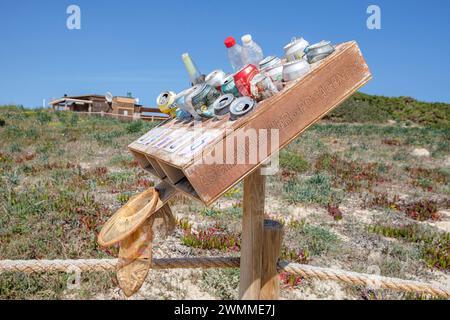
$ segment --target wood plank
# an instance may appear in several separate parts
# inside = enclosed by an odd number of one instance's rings
[[[263,244],[262,267],[260,300],[278,300],[280,291],[279,278],[277,267],[277,263],[280,256],[282,242],[283,226],[278,222],[270,220],[264,220]]]
[[[147,159],[150,163],[155,171],[157,177],[161,179],[163,179],[166,177],[166,173],[164,171],[161,167],[157,160],[151,157],[147,156],[146,157]]]
[[[243,218],[242,223],[241,258],[240,265],[240,276],[239,297],[243,300],[258,300],[260,295],[261,285],[262,258],[263,246],[263,227],[265,199],[265,176],[260,175],[262,170],[258,169],[244,180]]]
[[[185,177],[183,171],[177,168],[166,164],[162,162],[158,162],[158,163],[160,167],[163,171],[167,177],[170,182],[175,185],[176,184]]]

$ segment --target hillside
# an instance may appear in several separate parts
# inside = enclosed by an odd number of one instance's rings
[[[450,113],[448,104],[428,104],[402,98],[389,98],[370,96],[358,93],[324,120],[313,126],[286,148],[280,155],[281,171],[267,179],[266,215],[285,224],[283,259],[318,266],[334,267],[357,272],[375,272],[382,275],[440,283],[448,286],[450,282],[450,258],[448,254],[450,243]],[[97,246],[96,235],[106,220],[133,195],[155,184],[156,180],[139,168],[125,147],[156,124],[138,121],[130,123],[104,118],[90,117],[68,112],[53,112],[9,106],[0,109],[0,259],[115,258],[118,248],[106,249]],[[181,195],[171,205],[178,222],[176,233],[154,249],[155,257],[179,257],[237,255],[240,247],[242,208],[242,185],[238,184],[209,209]],[[0,275],[0,299],[46,299],[63,298],[86,299],[123,299],[113,273],[83,273],[81,289],[67,289],[68,274],[31,275],[7,273]],[[151,271],[142,289],[134,299],[231,299],[237,297],[238,269],[225,270],[173,270]],[[330,282],[311,281],[281,274],[282,287],[281,296],[285,299],[416,299],[425,297],[363,287],[353,287]],[[413,150],[424,147],[431,153],[424,157],[413,156]]]
[[[335,110],[324,118],[333,122],[366,123],[382,123],[391,120],[402,122],[410,122],[421,125],[445,128],[450,128],[450,104],[444,103],[434,103],[422,102],[409,97],[397,97],[395,98],[365,94],[360,92],[355,94],[351,97]]]

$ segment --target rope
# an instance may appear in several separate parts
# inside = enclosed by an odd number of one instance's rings
[[[117,263],[117,259],[79,259],[75,260],[0,260],[0,273],[5,272],[43,273],[44,272],[66,272],[70,267],[74,267],[83,272],[93,272],[114,271]],[[184,258],[152,259],[152,269],[166,269],[189,268],[232,268],[239,267],[240,258],[219,258],[221,257],[205,258],[201,257],[199,258]]]
[[[375,288],[381,288],[407,292],[419,292],[436,296],[450,298],[450,290],[442,288],[426,283],[386,277],[377,275],[364,274],[327,268],[318,267],[285,262],[281,260],[278,264],[278,270],[303,277],[304,278],[313,278],[323,280],[331,280],[353,285],[358,285],[369,286]]]
[[[352,285],[357,285],[388,289],[406,292],[418,292],[448,298],[450,298],[450,289],[440,287],[425,283],[381,276],[339,270],[292,263],[281,261],[278,264],[278,272],[282,271],[302,277],[323,280],[331,280],[341,282]],[[80,259],[76,260],[0,260],[0,273],[5,272],[20,272],[31,273],[54,272],[66,272],[70,269],[85,272],[93,272],[114,271],[117,263],[117,259]],[[181,258],[153,259],[152,269],[200,268],[238,268],[240,264],[240,259],[231,257],[221,257],[205,258],[201,257],[199,258]]]

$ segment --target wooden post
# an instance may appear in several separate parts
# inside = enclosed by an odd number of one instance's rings
[[[260,300],[279,300],[279,278],[277,268],[277,263],[280,256],[283,232],[282,225],[278,221],[266,220],[264,222],[263,244],[262,267],[261,285]]]
[[[239,298],[243,300],[258,300],[260,295],[261,285],[262,256],[263,240],[264,213],[265,197],[265,176],[261,176],[261,169],[257,169],[244,179],[243,212],[242,231],[240,275]]]

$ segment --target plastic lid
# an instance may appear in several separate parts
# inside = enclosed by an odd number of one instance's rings
[[[252,36],[249,34],[247,34],[243,36],[242,35],[241,39],[243,43],[247,44],[251,42],[252,40]]]
[[[233,37],[229,37],[225,39],[224,43],[227,48],[229,48],[233,47],[236,43],[235,39]]]

